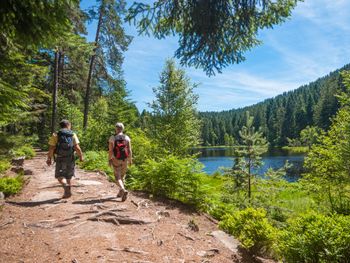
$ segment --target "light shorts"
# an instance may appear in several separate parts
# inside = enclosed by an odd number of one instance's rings
[[[114,175],[116,180],[123,179],[124,179],[125,176],[127,171],[127,163],[128,163],[127,159],[123,160],[113,159],[113,161]]]

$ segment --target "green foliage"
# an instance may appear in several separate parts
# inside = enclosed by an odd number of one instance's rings
[[[345,214],[350,214],[350,196],[349,192],[350,184],[349,170],[350,164],[350,128],[348,121],[350,118],[350,105],[346,102],[350,100],[350,83],[345,82],[346,91],[339,96],[342,103],[341,109],[337,113],[332,122],[332,124],[329,130],[325,135],[321,136],[319,143],[313,146],[306,159],[305,164],[309,171],[306,177],[307,177],[309,183],[317,194],[319,194],[319,200],[324,200],[323,196],[328,196],[328,202],[331,212],[335,212]],[[346,79],[350,73],[348,72],[343,74]]]
[[[8,160],[4,159],[5,160],[0,160],[0,174],[1,174],[7,170],[11,167],[11,164]]]
[[[241,131],[239,133],[240,136],[239,147],[234,148],[234,156],[236,157],[232,169],[228,169],[225,174],[231,178],[233,182],[233,189],[227,189],[229,193],[232,192],[237,192],[237,193],[247,187],[247,193],[249,202],[251,199],[251,191],[252,177],[255,177],[254,169],[260,168],[262,164],[261,159],[261,155],[268,150],[268,144],[266,140],[261,131],[256,131],[253,125],[254,118],[247,112],[246,115],[246,125],[242,127]],[[229,187],[231,187],[231,183],[228,183]]]
[[[18,157],[25,156],[26,159],[30,159],[36,156],[36,152],[35,151],[31,145],[24,145],[18,148],[13,149],[10,151],[10,155],[14,157]]]
[[[313,144],[316,143],[321,131],[318,127],[314,127],[306,126],[306,128],[301,131],[300,134],[300,138],[301,142],[305,145],[310,149]]]
[[[140,129],[134,129],[130,131],[128,131],[128,135],[129,135],[132,141],[133,161],[134,165],[139,165],[143,164],[146,160],[153,159],[155,159],[161,156],[161,152],[159,148],[159,146],[156,141],[149,137],[145,132]]]
[[[277,230],[269,223],[266,217],[266,211],[262,209],[247,208],[247,209],[233,213],[232,215],[228,214],[223,219],[218,226],[230,234],[234,235],[241,243],[243,247],[247,249],[253,253],[264,253],[271,247],[273,243],[275,238],[275,234]]]
[[[160,79],[160,86],[153,90],[157,99],[150,104],[152,109],[148,134],[158,142],[159,146],[159,151],[168,152],[172,154],[182,156],[188,155],[190,147],[199,144],[199,139],[200,123],[197,117],[195,106],[199,97],[192,92],[195,85],[191,85],[189,79],[181,69],[176,69],[174,61],[168,60],[162,73]]]
[[[291,153],[307,153],[309,150],[309,148],[305,146],[285,146],[281,148],[284,150],[286,150]]]
[[[130,185],[134,188],[146,191],[156,196],[169,198],[178,200],[185,203],[194,204],[198,204],[201,198],[202,198],[200,188],[201,164],[197,161],[191,158],[180,158],[169,155],[160,158],[156,160],[147,159],[139,168],[138,173],[134,173],[130,180],[131,180]]]
[[[0,30],[3,34],[6,40],[16,42],[24,46],[41,45],[49,45],[58,36],[71,29],[71,22],[69,16],[73,10],[79,6],[79,1],[75,0],[51,1],[36,1],[24,0],[22,1],[5,1],[0,7],[0,13],[2,14],[0,22]]]
[[[22,176],[18,176],[16,177],[1,177],[0,180],[0,192],[3,192],[5,196],[7,196],[12,195],[17,193],[21,190],[24,183],[24,180]]]
[[[113,171],[113,170],[108,164],[108,155],[106,151],[98,151],[100,152],[92,151],[88,151],[84,153],[84,162],[80,163],[79,164],[80,167],[86,170],[93,171],[102,171],[106,172],[109,177],[114,180]]]
[[[318,262],[322,263],[335,262],[348,262],[350,255],[350,218],[348,217],[335,215],[333,216],[326,216],[318,214],[309,214],[290,221],[288,226],[281,234],[279,238],[279,249],[282,256],[286,262],[311,262],[309,263]]]
[[[260,43],[257,37],[259,29],[270,28],[285,21],[291,14],[292,9],[296,6],[298,0],[258,1],[242,1],[238,0],[230,1],[190,1],[180,0],[176,1],[168,0],[154,1],[153,5],[141,3],[134,3],[129,10],[128,21],[135,21],[140,33],[144,32],[151,33],[157,38],[161,39],[175,33],[179,35],[179,47],[175,53],[175,56],[180,59],[182,65],[201,67],[208,75],[212,75],[216,71],[220,72],[226,66],[233,63],[239,63],[245,60],[244,53]]]

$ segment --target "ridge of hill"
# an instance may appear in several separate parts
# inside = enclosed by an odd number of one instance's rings
[[[300,131],[307,126],[316,126],[326,130],[329,126],[331,122],[330,118],[335,114],[340,106],[334,94],[343,89],[340,72],[344,70],[350,70],[350,63],[341,68],[331,72],[325,76],[321,77],[314,81],[308,84],[291,91],[286,92],[253,105],[241,108],[217,112],[200,112],[199,114],[203,122],[202,131],[202,139],[203,145],[223,145],[227,144],[227,138],[233,137],[238,138],[240,128],[245,124],[246,118],[246,111],[249,111],[250,115],[254,117],[254,125],[257,129],[260,127],[272,146],[282,146],[287,144],[287,138],[295,138],[299,137]]]

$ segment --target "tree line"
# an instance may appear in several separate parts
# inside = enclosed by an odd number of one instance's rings
[[[350,69],[350,64],[349,64],[331,73],[297,89],[282,94],[254,105],[242,108],[218,112],[200,112],[200,116],[202,121],[202,145],[206,146],[217,145],[230,145],[239,138],[239,130],[246,122],[246,112],[249,111],[250,115],[254,117],[254,121],[253,125],[256,130],[260,128],[271,146],[286,146],[291,139],[298,139],[302,130],[309,126],[315,126],[326,131],[331,123],[331,117],[335,115],[340,105],[335,95],[344,90],[340,73],[341,71]]]

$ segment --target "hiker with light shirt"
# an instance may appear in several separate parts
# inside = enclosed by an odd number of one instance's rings
[[[127,199],[128,192],[125,188],[124,184],[124,180],[126,173],[128,165],[132,165],[132,158],[131,141],[129,137],[123,133],[124,127],[123,123],[118,122],[115,126],[115,135],[112,135],[109,139],[109,165],[113,167],[114,171],[115,179],[120,189],[118,193],[117,197],[120,197],[123,202]]]
[[[74,152],[76,152],[79,157],[80,161],[83,161],[83,156],[82,151],[79,145],[79,140],[77,136],[71,129],[71,123],[67,120],[62,120],[59,124],[61,129],[56,133],[51,136],[49,140],[49,150],[46,163],[50,166],[52,163],[54,155],[56,163],[55,173],[55,177],[58,181],[64,188],[64,193],[63,197],[68,199],[71,195],[71,180],[74,175],[75,171],[75,161]]]

